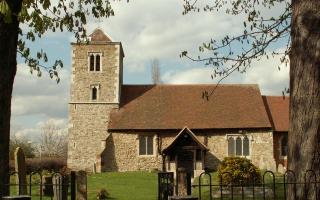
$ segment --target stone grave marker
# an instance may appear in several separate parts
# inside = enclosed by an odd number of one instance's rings
[[[78,171],[76,177],[77,192],[76,197],[77,195],[77,200],[87,200],[87,173],[84,171]]]
[[[52,176],[53,192],[53,199],[56,200],[62,200],[62,176],[59,174],[55,174]]]
[[[25,155],[23,151],[20,147],[17,147],[14,154],[15,160],[15,171],[18,173],[16,177],[16,183],[18,186],[18,194],[21,195],[27,195],[27,185],[26,170]]]

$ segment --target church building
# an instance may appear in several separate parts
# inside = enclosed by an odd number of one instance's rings
[[[90,42],[82,44],[72,43],[72,74],[69,110],[69,124],[68,167],[75,170],[83,170],[92,171],[95,167],[98,172],[110,171],[162,170],[175,172],[178,167],[184,167],[195,176],[205,169],[215,170],[224,157],[233,156],[245,157],[251,160],[258,168],[282,171],[286,168],[287,150],[287,138],[289,122],[289,102],[288,97],[262,96],[258,85],[252,84],[221,84],[214,91],[213,95],[207,100],[201,97],[204,91],[211,91],[217,86],[213,84],[189,85],[123,85],[123,60],[125,56],[121,43],[114,41],[98,28],[90,36]]]

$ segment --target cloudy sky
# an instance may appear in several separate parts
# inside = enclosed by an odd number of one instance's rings
[[[200,12],[182,15],[183,5],[181,0],[135,0],[128,3],[124,1],[112,3],[115,11],[115,16],[102,21],[92,20],[87,27],[89,33],[98,27],[110,35],[114,41],[121,41],[125,52],[124,67],[124,83],[129,84],[151,84],[151,60],[156,58],[160,61],[161,79],[166,84],[188,84],[215,83],[219,80],[212,80],[210,75],[213,69],[201,63],[196,63],[186,59],[182,59],[178,56],[182,51],[186,50],[193,55],[198,56],[197,48],[204,42],[211,38],[220,39],[227,34],[236,35],[242,32],[242,23],[244,16],[235,17],[227,15],[223,12],[209,13]],[[62,127],[66,127],[68,120],[68,109],[71,63],[71,55],[70,42],[75,41],[72,35],[67,33],[50,33],[30,46],[35,50],[43,49],[49,54],[49,60],[62,59],[65,66],[60,72],[61,81],[58,85],[44,72],[41,78],[32,75],[27,67],[18,59],[18,70],[14,85],[12,109],[11,130],[12,135],[29,137],[35,139],[41,132],[40,128],[46,121],[50,120]],[[259,84],[262,94],[269,95],[282,95],[282,91],[288,86],[289,68],[283,66],[279,72],[278,67],[280,63],[279,58],[269,59],[263,59],[254,63],[250,69],[244,74],[233,74],[222,83],[254,83]],[[265,11],[270,14],[277,13],[277,9]]]

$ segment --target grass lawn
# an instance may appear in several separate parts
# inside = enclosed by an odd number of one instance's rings
[[[158,177],[157,173],[153,173],[144,171],[137,172],[109,172],[97,174],[88,174],[88,200],[96,200],[98,192],[102,189],[106,189],[109,194],[109,199],[122,200],[156,200],[157,198],[158,187],[157,182]],[[209,200],[210,194],[209,187],[201,187],[202,200]],[[39,185],[37,184],[32,187],[32,199],[35,200],[41,199],[39,197]],[[283,188],[282,184],[276,184],[276,193],[277,199],[283,199]],[[210,175],[212,175],[212,184],[217,185],[219,184],[219,179],[216,171]],[[204,176],[202,180],[202,184],[209,184],[208,176]],[[198,187],[194,187],[192,193],[193,196],[198,196]],[[11,186],[11,194],[16,194],[16,186]],[[272,181],[271,176],[266,176],[266,183],[271,183]],[[213,187],[214,193],[219,193],[219,187]],[[276,177],[276,182],[281,183],[283,178]],[[231,195],[224,195],[224,199],[230,199]],[[237,194],[234,199],[241,199],[241,195]],[[197,185],[198,183],[197,177],[192,185]],[[44,197],[43,200],[47,200],[51,199],[51,197]],[[256,195],[256,199],[262,199],[260,194],[260,197]],[[272,188],[272,185],[267,185],[266,188]],[[11,182],[14,183],[14,180],[12,176]],[[251,199],[253,198],[247,197],[244,199]],[[38,182],[37,178],[35,182]]]
[[[157,200],[157,173],[141,172],[107,172],[105,173],[97,174],[93,174],[88,176],[88,199],[91,200],[97,199],[97,193],[103,188],[107,190],[110,195],[110,199],[127,200]]]

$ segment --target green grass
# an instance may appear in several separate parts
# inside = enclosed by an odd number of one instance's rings
[[[108,172],[106,173],[96,174],[88,176],[88,199],[90,200],[97,199],[97,193],[103,188],[107,190],[110,195],[110,199],[125,200],[157,200],[157,173],[141,172]]]
[[[157,200],[157,173],[144,172],[140,171],[141,172],[109,172],[97,174],[89,174],[88,177],[87,188],[88,186],[88,200],[96,200],[98,192],[102,189],[106,189],[109,194],[109,199],[120,200]],[[32,188],[32,199],[36,200],[40,199],[39,178],[35,177],[32,183],[36,183]],[[10,188],[11,195],[17,195],[17,186],[12,185]],[[11,184],[15,184],[15,179],[12,175],[11,180]],[[51,197],[44,197],[41,199],[46,200],[52,199]],[[29,186],[28,188],[28,194],[29,192]],[[70,194],[69,197],[70,200]]]
[[[109,194],[109,199],[120,200],[157,200],[157,188],[158,190],[157,181],[157,173],[153,173],[140,171],[138,172],[109,172],[97,174],[88,174],[88,200],[93,200],[97,199],[98,192],[102,189],[106,189]],[[201,188],[202,200],[209,200],[210,196],[209,187],[204,186]],[[32,186],[32,199],[35,200],[41,199],[39,197],[39,185]],[[277,199],[283,199],[283,185],[277,183],[276,187],[276,191]],[[218,174],[215,172],[211,174],[212,180],[212,184],[219,185],[219,179]],[[209,178],[206,174],[203,178],[201,182],[203,184],[209,184]],[[192,195],[197,197],[199,195],[197,186],[192,189]],[[17,190],[16,186],[11,186],[11,194],[15,195]],[[267,175],[266,178],[266,183],[272,183],[272,178]],[[215,186],[212,190],[219,194],[219,186]],[[281,177],[276,176],[276,182],[280,183],[283,181]],[[199,180],[196,177],[193,185],[197,185]],[[241,199],[240,192],[238,196],[237,194],[234,199]],[[225,195],[223,199],[229,199],[230,195],[229,196]],[[52,199],[49,197],[45,197],[42,199],[47,200]],[[39,182],[36,177],[33,181],[35,183]],[[11,178],[11,183],[14,183],[14,177]],[[272,188],[272,185],[267,185],[266,188]],[[245,199],[251,199],[253,198],[245,197]],[[261,199],[260,197],[255,199]]]

